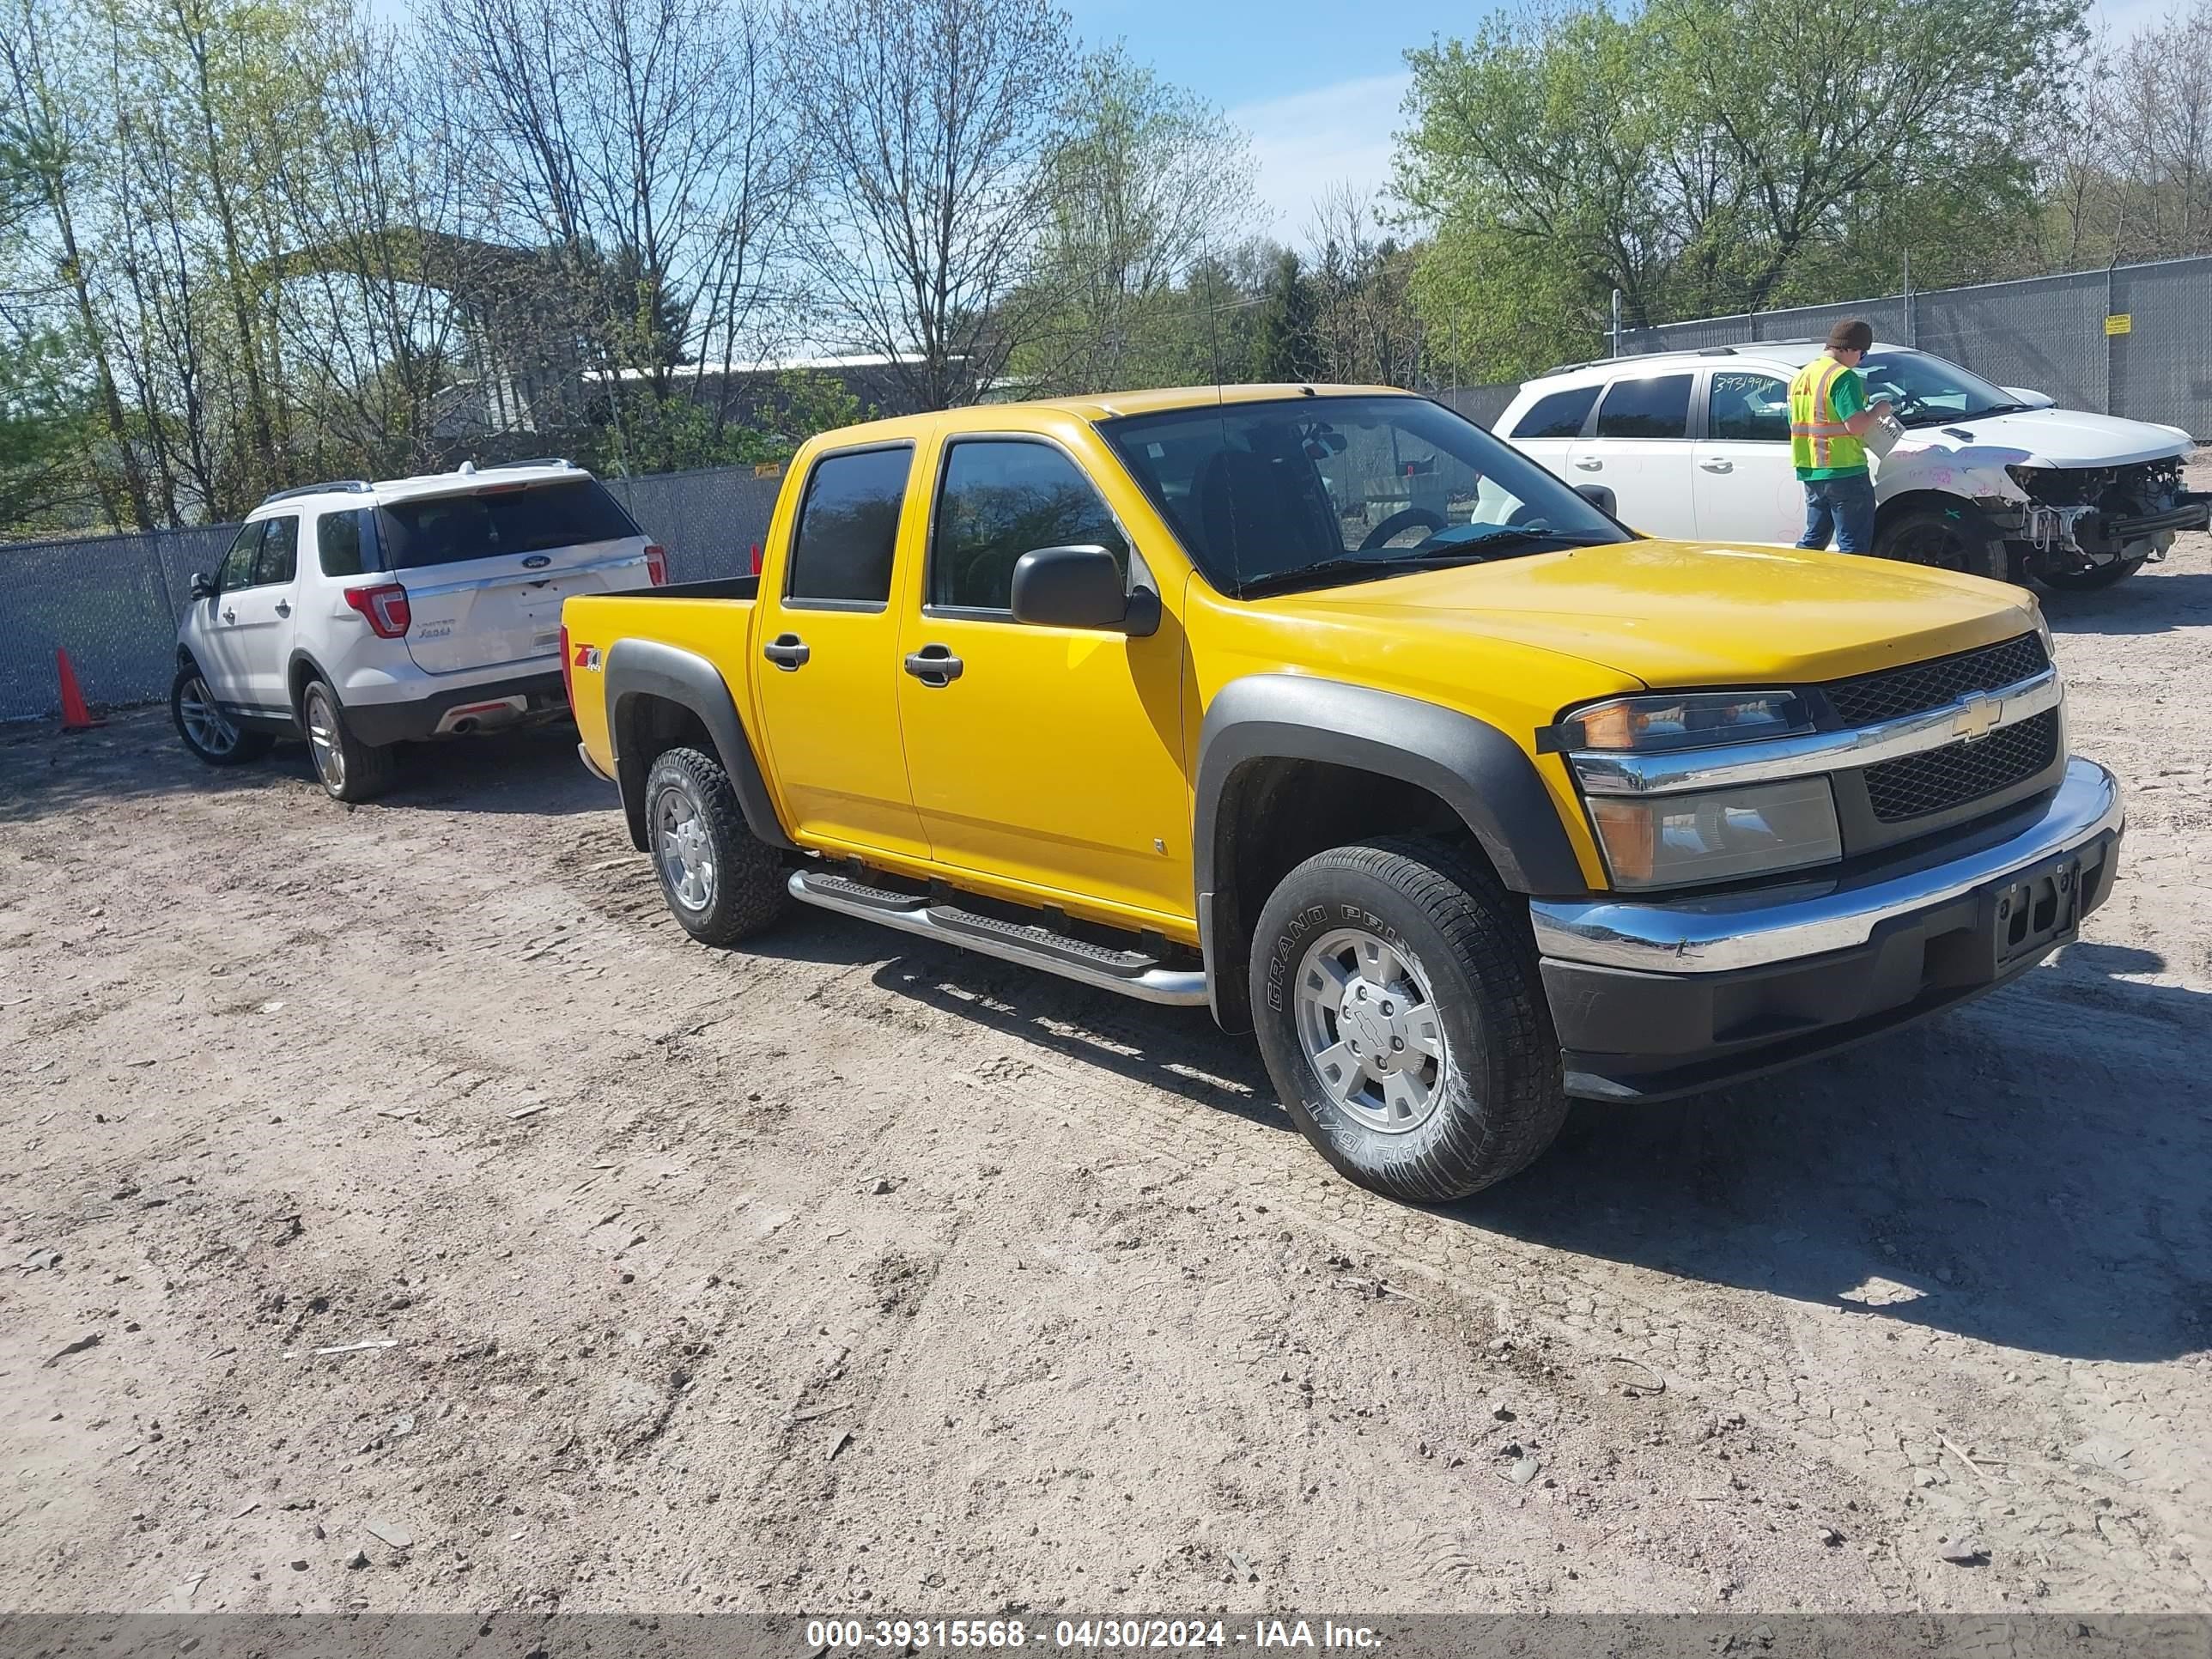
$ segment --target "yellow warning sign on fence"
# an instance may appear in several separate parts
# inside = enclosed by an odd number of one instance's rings
[[[2107,314],[2105,319],[2105,331],[2107,336],[2126,335],[2131,332],[2132,318],[2130,313]]]
[[[754,475],[757,478],[768,479],[781,477],[784,471],[784,465],[779,462],[757,464],[754,468]]]

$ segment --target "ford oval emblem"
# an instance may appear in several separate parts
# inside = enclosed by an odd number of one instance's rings
[[[534,569],[544,568],[551,562],[549,556],[540,554],[528,556],[522,561],[524,568]]]

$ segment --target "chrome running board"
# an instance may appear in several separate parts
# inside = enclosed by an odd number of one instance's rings
[[[1205,975],[1200,970],[1170,969],[1146,954],[1092,943],[1037,924],[1006,921],[895,890],[877,888],[830,872],[801,870],[792,874],[787,885],[792,896],[804,902],[1036,969],[1157,1005],[1203,1006],[1207,1001]]]

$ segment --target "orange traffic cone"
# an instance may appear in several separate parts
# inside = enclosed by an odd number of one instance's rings
[[[80,732],[103,726],[106,721],[94,719],[90,714],[65,650],[57,647],[57,657],[63,718],[61,729],[66,732]]]

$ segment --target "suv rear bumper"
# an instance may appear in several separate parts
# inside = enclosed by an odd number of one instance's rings
[[[347,703],[343,712],[347,726],[361,741],[374,745],[428,738],[451,732],[460,721],[464,730],[487,729],[567,712],[566,692],[558,670],[447,688],[403,702]]]
[[[1565,1059],[1568,1093],[1597,1098],[1649,1100],[1697,1092],[1833,1051],[1970,1000],[2014,979],[2071,938],[2081,920],[2109,895],[2125,818],[2117,783],[2101,766],[2075,758],[2057,790],[1960,842],[1844,879],[1664,902],[1533,901],[1531,908],[1543,979]]]

